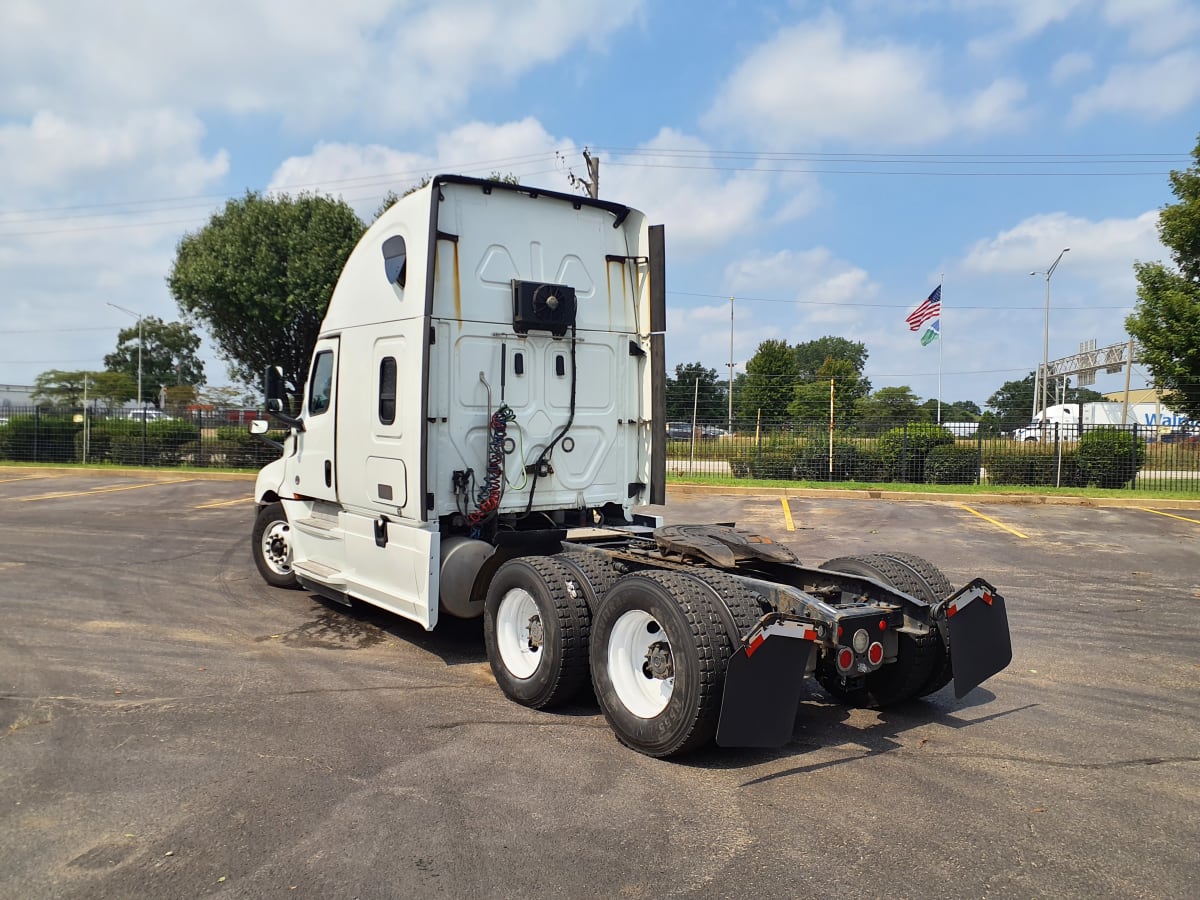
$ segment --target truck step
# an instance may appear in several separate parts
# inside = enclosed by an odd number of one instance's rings
[[[320,515],[314,515],[307,518],[296,520],[293,524],[300,528],[313,529],[327,532],[336,530],[339,526],[338,519]]]
[[[297,575],[302,578],[311,578],[332,587],[344,587],[346,583],[345,575],[339,570],[330,566],[311,560],[293,562],[292,568]]]

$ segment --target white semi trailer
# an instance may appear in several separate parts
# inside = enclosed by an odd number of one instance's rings
[[[1152,402],[1124,403],[1116,401],[1093,401],[1073,404],[1056,404],[1049,406],[1030,425],[1013,431],[1014,440],[1031,442],[1080,439],[1081,429],[1085,432],[1094,427],[1109,426],[1127,427],[1138,426],[1146,436],[1153,437],[1171,430],[1193,427],[1193,423],[1185,417]]]
[[[844,702],[890,704],[936,691],[953,680],[959,696],[1009,664],[1011,652],[1004,600],[983,578],[955,590],[932,563],[903,553],[844,556],[813,568],[770,539],[718,525],[668,526],[635,510],[665,500],[664,230],[622,204],[458,176],[439,176],[380,216],[353,251],[333,293],[298,407],[290,407],[278,369],[267,373],[267,409],[291,428],[280,457],[257,477],[253,551],[257,568],[272,586],[305,588],[335,602],[365,601],[433,629],[441,617],[482,618],[487,654],[500,689],[517,702],[537,709],[564,703],[588,682],[619,740],[648,755],[669,756],[705,745],[778,746],[791,739],[803,680],[811,675]]]

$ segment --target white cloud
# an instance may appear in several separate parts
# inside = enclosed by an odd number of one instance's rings
[[[1002,77],[978,93],[966,103],[962,111],[962,123],[975,132],[996,131],[1012,131],[1023,125],[1027,118],[1020,106],[1028,94],[1024,83],[1014,79]]]
[[[837,16],[827,15],[817,20],[781,29],[773,37],[753,50],[731,74],[702,121],[712,131],[736,130],[769,148],[809,146],[825,141],[870,142],[884,146],[925,144],[963,129],[984,133],[1010,129],[1022,120],[1017,105],[1024,97],[1025,87],[1013,78],[1001,78],[972,96],[952,99],[938,91],[937,51],[893,41],[851,42]]]
[[[1188,0],[1107,0],[1104,9],[1104,19],[1113,27],[1128,33],[1130,46],[1134,51],[1149,55],[1156,55],[1193,41],[1200,32],[1200,8]]]
[[[0,113],[27,115],[47,109],[65,113],[165,106],[177,106],[242,115],[266,112],[305,132],[332,121],[366,121],[385,134],[422,126],[462,106],[474,87],[506,83],[539,66],[562,58],[579,45],[594,46],[634,20],[641,0],[444,0],[420,3],[347,0],[334,5],[320,0],[209,0],[203,3],[147,3],[117,0],[99,5],[47,0],[9,0],[0,9]]]
[[[292,192],[305,189],[340,195],[367,219],[388,189],[400,192],[426,175],[449,172],[485,177],[493,173],[517,175],[523,184],[570,192],[567,167],[584,176],[582,158],[556,159],[556,149],[575,146],[571,138],[551,136],[536,119],[529,118],[502,124],[471,122],[436,137],[432,151],[421,153],[402,152],[382,145],[318,144],[310,154],[286,159],[274,173],[268,189]],[[706,143],[666,128],[634,154],[601,157],[601,197],[630,204],[645,212],[652,222],[665,224],[672,258],[685,257],[725,241],[751,228],[763,209],[771,190],[770,176],[749,172],[717,172]],[[803,198],[804,192],[797,182],[792,197]],[[797,198],[790,211],[796,215],[803,204]]]
[[[1150,63],[1121,65],[1113,68],[1104,82],[1079,94],[1072,104],[1071,120],[1077,124],[1101,113],[1110,111],[1131,113],[1150,118],[1165,117],[1182,111],[1200,98],[1200,52],[1189,49],[1175,52]]]
[[[652,140],[641,146],[639,155],[609,158],[609,169],[601,164],[601,195],[626,202],[646,212],[652,222],[665,224],[669,251],[673,257],[690,255],[712,246],[724,243],[753,228],[770,195],[771,179],[769,175],[742,171],[729,173],[718,171],[718,164],[703,141],[670,129],[663,129]]]
[[[367,221],[389,189],[399,194],[425,177],[443,172],[485,177],[495,173],[517,176],[523,183],[560,190],[570,190],[564,173],[559,171],[554,159],[555,148],[571,146],[571,139],[553,137],[534,119],[498,124],[471,122],[438,136],[430,152],[408,152],[377,144],[320,143],[307,155],[290,157],[277,166],[267,190],[294,193],[305,190],[342,196]]]
[[[968,51],[973,55],[987,59],[996,57],[1008,51],[1015,45],[1038,35],[1051,26],[1066,21],[1075,11],[1086,7],[1086,0],[966,0],[955,5],[973,12],[986,12],[996,10],[1007,19],[1005,25],[988,34],[972,39],[968,44]]]
[[[33,202],[31,198],[77,197],[82,189],[90,201],[108,198],[139,200],[196,191],[222,178],[229,168],[228,156],[223,150],[206,156],[200,147],[206,129],[194,116],[168,109],[133,112],[115,120],[100,122],[73,120],[51,112],[39,112],[27,123],[0,125],[0,193],[10,209]]]
[[[889,143],[916,141],[948,132],[951,116],[942,99],[930,85],[934,77],[928,57],[914,48],[884,42],[873,46],[849,46],[841,22],[830,15],[820,20],[785,28],[750,53],[726,82],[703,121],[713,131],[731,127],[760,134],[761,143],[769,147],[807,145],[825,139],[856,140],[889,134]]]
[[[1060,85],[1090,71],[1094,68],[1094,61],[1089,54],[1081,52],[1070,52],[1065,54],[1057,60],[1051,70],[1050,79],[1053,84]]]
[[[1158,211],[1149,211],[1131,219],[1112,218],[1094,221],[1060,212],[1031,216],[1010,229],[973,245],[962,261],[961,268],[967,274],[1011,274],[1015,280],[1026,276],[1032,270],[1045,270],[1065,246],[1071,248],[1055,275],[1070,272],[1073,279],[1084,279],[1113,298],[1132,301],[1135,281],[1132,267],[1134,262],[1163,258],[1167,254],[1157,237]]]

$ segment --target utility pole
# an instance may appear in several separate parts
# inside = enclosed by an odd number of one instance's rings
[[[730,298],[730,360],[728,364],[729,369],[728,386],[728,407],[727,430],[731,435],[733,431],[732,426],[733,390],[734,360],[733,356],[734,350],[734,298],[732,295]]]
[[[600,161],[598,157],[593,157],[587,147],[583,151],[583,156],[588,169],[590,181],[584,182],[589,195],[593,199],[598,199],[599,195],[599,177]]]
[[[1045,317],[1044,326],[1043,357],[1040,382],[1040,395],[1042,414],[1042,435],[1045,440],[1044,430],[1047,424],[1045,420],[1047,403],[1049,372],[1048,344],[1049,334],[1050,292],[1050,278],[1070,248],[1063,249],[1045,272],[1030,272],[1030,276],[1044,275],[1045,281]],[[1036,412],[1037,397],[1035,395],[1035,420],[1037,419]],[[1038,382],[1035,378],[1035,394],[1037,389]]]
[[[138,364],[137,387],[137,405],[139,409],[143,409],[142,402],[142,390],[143,368],[142,353],[144,345],[143,332],[143,316],[139,313],[113,303],[107,301],[106,305],[125,313],[136,318],[138,327]]]
[[[592,155],[589,149],[585,147],[582,154],[588,171],[588,179],[577,177],[568,166],[567,171],[567,179],[572,187],[584,189],[589,197],[597,200],[599,196],[599,179],[600,161],[598,157]],[[557,150],[555,154],[561,165],[565,164],[565,160]]]

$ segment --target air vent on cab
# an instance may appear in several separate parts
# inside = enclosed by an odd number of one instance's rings
[[[565,285],[524,281],[514,279],[512,283],[513,291],[513,329],[518,333],[526,333],[530,331],[548,331],[557,336],[564,335],[576,322],[577,303],[575,289]]]

